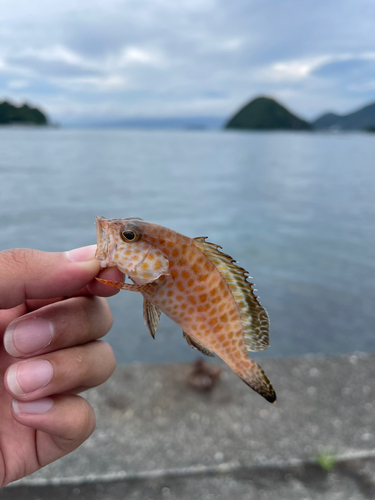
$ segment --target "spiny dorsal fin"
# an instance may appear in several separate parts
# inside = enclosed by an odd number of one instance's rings
[[[222,247],[205,241],[207,237],[199,237],[194,239],[197,246],[211,261],[217,268],[230,289],[232,293],[240,315],[244,337],[244,342],[248,350],[253,351],[257,351],[265,349],[269,346],[269,318],[266,311],[259,302],[252,288],[253,284],[247,281],[248,273],[241,267],[228,255],[220,251]]]
[[[202,344],[185,332],[183,330],[183,335],[185,339],[186,339],[188,344],[192,349],[195,348],[201,352],[205,355],[210,357],[214,357],[214,352]]]
[[[144,322],[147,326],[153,338],[155,338],[155,334],[157,330],[159,323],[159,319],[161,314],[161,310],[153,304],[144,298],[143,310]]]

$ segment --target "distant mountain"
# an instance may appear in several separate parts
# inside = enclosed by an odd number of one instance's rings
[[[20,125],[24,124],[43,125],[47,125],[48,121],[46,116],[43,112],[36,108],[33,108],[25,104],[19,107],[15,106],[8,102],[5,101],[0,103],[0,125]]]
[[[159,117],[127,118],[115,120],[96,120],[84,121],[86,120],[74,121],[68,120],[62,123],[64,126],[76,128],[124,128],[154,130],[152,129],[173,130],[209,130],[222,128],[225,118],[212,116],[199,116],[185,117]]]
[[[319,130],[366,130],[372,127],[375,127],[375,103],[372,103],[352,113],[345,115],[340,115],[333,113],[328,113],[321,116],[312,123],[313,128]]]
[[[273,99],[265,97],[258,97],[247,104],[236,113],[226,124],[224,128],[231,129],[256,130],[311,130],[311,125],[307,122],[297,117]]]

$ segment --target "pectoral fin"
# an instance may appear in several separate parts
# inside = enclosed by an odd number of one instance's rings
[[[183,335],[191,349],[195,348],[201,352],[205,355],[210,357],[214,357],[214,352],[202,344],[185,332],[183,332]]]
[[[159,319],[161,314],[161,310],[145,298],[144,299],[143,310],[144,322],[147,326],[153,338],[155,338],[155,334],[157,330],[159,323]]]
[[[131,291],[136,292],[145,292],[150,289],[150,285],[152,286],[153,284],[138,285],[121,282],[113,281],[98,278],[94,278],[99,282],[105,284],[106,284],[115,288]]]

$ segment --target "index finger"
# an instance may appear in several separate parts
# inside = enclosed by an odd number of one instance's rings
[[[95,258],[96,245],[92,245],[67,252],[59,253],[51,253],[28,249],[13,249],[0,252],[0,309],[7,309],[15,307],[31,299],[47,299],[71,295],[88,285],[100,271],[99,263]]]

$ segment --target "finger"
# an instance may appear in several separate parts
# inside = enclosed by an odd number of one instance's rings
[[[72,395],[61,395],[46,398],[30,402],[21,402],[13,400],[12,409],[12,413],[15,420],[23,425],[30,427],[37,430],[35,440],[36,450],[40,468],[62,457],[75,449],[90,436],[95,427],[95,416],[93,410],[87,401],[78,396]]]
[[[15,307],[11,309],[0,310],[0,335],[2,335],[6,329],[9,324],[15,319],[22,315],[27,313],[27,309],[24,303],[20,305]]]
[[[46,299],[70,295],[84,287],[93,280],[100,270],[99,262],[95,258],[95,245],[61,253],[50,253],[27,249],[16,249],[0,252],[0,309],[7,309],[12,308],[30,299]]]
[[[81,296],[53,303],[23,316],[12,322],[5,331],[4,340],[4,347],[9,354],[14,357],[28,357],[77,345],[81,345],[104,336],[112,328],[113,317],[107,301],[103,298],[94,296]]]
[[[6,309],[0,310],[0,333],[5,330],[6,326],[14,319],[28,312],[34,311],[54,302],[65,300],[68,296],[62,296],[58,297],[45,299],[29,299],[25,301],[26,309],[22,304],[11,309]],[[119,290],[112,287],[109,287],[100,283],[94,278],[90,283],[69,296],[91,295],[95,295],[103,297],[108,297],[119,293]],[[124,281],[124,275],[115,267],[110,267],[100,271],[97,277],[115,281]]]
[[[93,279],[87,286],[86,288],[88,292],[94,295],[98,295],[103,297],[107,297],[112,296],[120,292],[118,290],[98,282],[96,279]],[[124,280],[124,274],[119,271],[117,267],[109,267],[100,271],[97,277],[104,279],[123,282]]]
[[[117,294],[120,290],[109,287],[100,283],[94,278],[88,285],[70,295],[70,297],[74,297],[84,295],[96,295],[102,297],[109,297]],[[27,312],[33,311],[47,305],[67,298],[65,295],[64,297],[60,297],[48,299],[32,299],[27,301]],[[119,271],[117,267],[109,267],[101,270],[97,276],[100,278],[118,281],[124,281],[124,275]]]
[[[34,311],[53,303],[61,301],[66,299],[66,297],[55,297],[57,298],[45,299],[31,299],[26,301],[25,303],[27,310],[24,314]]]
[[[71,392],[76,392],[97,386],[106,381],[114,371],[116,363],[112,348],[106,342],[94,341],[84,346],[80,346],[50,353],[28,360],[15,363],[8,368],[4,378],[6,390],[15,398],[24,401],[36,400],[50,395]]]
[[[84,295],[95,295],[103,297],[109,297],[120,293],[118,289],[111,288],[98,282],[94,278],[89,284],[69,296],[74,297]],[[60,297],[48,299],[40,299],[28,300],[26,301],[28,312],[38,309],[43,306],[57,301],[66,299],[68,297]],[[119,281],[124,281],[124,275],[115,267],[109,267],[111,268],[106,268],[100,271],[97,277],[102,277],[105,279],[109,279]]]

